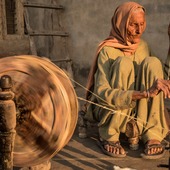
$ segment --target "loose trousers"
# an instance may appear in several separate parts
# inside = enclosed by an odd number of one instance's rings
[[[113,111],[101,108],[99,112],[95,112],[93,116],[99,121],[99,133],[100,137],[108,141],[118,141],[121,132],[125,134],[126,126],[127,122],[133,117],[137,120],[137,124],[139,129],[140,136],[144,143],[151,139],[155,139],[161,141],[165,138],[168,132],[168,127],[165,119],[164,100],[163,92],[160,92],[156,97],[148,99],[144,98],[134,102],[134,108],[130,108],[126,109]],[[113,89],[118,88],[124,90],[132,90],[143,91],[149,89],[153,84],[156,79],[161,78],[163,79],[163,71],[161,62],[155,57],[148,57],[143,60],[141,64],[137,66],[132,60],[126,57],[118,57],[113,64],[111,69],[112,71],[112,77],[110,83]]]

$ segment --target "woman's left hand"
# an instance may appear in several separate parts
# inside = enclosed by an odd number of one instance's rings
[[[158,78],[148,90],[149,94],[150,97],[154,97],[158,95],[157,94],[162,91],[163,91],[165,99],[166,98],[170,98],[170,80],[159,79]]]

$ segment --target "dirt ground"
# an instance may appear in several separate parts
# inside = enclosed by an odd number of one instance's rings
[[[120,169],[127,170],[123,168],[129,168],[134,170],[166,170],[170,169],[169,166],[169,152],[167,147],[166,151],[165,156],[162,158],[158,160],[144,160],[140,155],[143,151],[144,148],[143,143],[140,142],[139,150],[135,151],[130,150],[129,148],[128,141],[127,141],[122,134],[122,138],[125,139],[122,144],[126,151],[128,152],[126,157],[124,158],[113,158],[104,154],[103,153],[96,143],[96,141],[98,138],[98,134],[97,127],[95,126],[91,126],[89,127],[88,128],[88,137],[85,139],[80,139],[78,136],[78,129],[76,128],[75,132],[69,143],[51,160],[52,166],[51,165],[52,170],[113,170],[117,170],[116,167],[117,166],[122,168]],[[84,93],[84,90],[80,87],[76,87],[76,92],[78,97],[83,97]],[[165,141],[170,142],[170,137],[167,137]],[[82,101],[79,100],[80,106],[82,105]],[[168,100],[167,104],[170,103]]]
[[[58,153],[50,160],[51,164],[51,170],[166,170],[170,169],[170,161],[169,163],[170,154],[168,149],[169,145],[167,145],[165,154],[163,158],[156,160],[147,160],[143,159],[140,155],[143,151],[144,147],[143,143],[140,142],[139,148],[136,152],[129,149],[128,141],[122,134],[122,145],[127,152],[127,156],[124,158],[113,158],[104,154],[98,146],[96,142],[98,138],[97,126],[90,125],[87,130],[88,137],[84,139],[80,139],[78,136],[78,128],[76,127],[75,131],[71,139],[67,145]],[[84,97],[84,89],[78,86],[75,89],[78,97]],[[28,169],[37,170],[49,170],[48,166],[38,166],[35,168],[24,168],[21,170],[30,170]],[[170,143],[170,137],[168,136],[165,140]],[[79,99],[79,104],[80,106],[84,103]],[[166,101],[166,105],[170,106],[168,101]],[[19,168],[14,168],[14,170],[19,170]]]

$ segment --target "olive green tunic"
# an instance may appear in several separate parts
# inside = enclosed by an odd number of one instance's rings
[[[124,133],[126,128],[126,124],[130,119],[130,117],[136,117],[141,136],[144,142],[151,139],[156,139],[161,141],[166,135],[168,131],[168,129],[164,115],[164,101],[162,92],[155,97],[149,100],[145,98],[140,100],[137,102],[132,101],[132,94],[134,90],[142,91],[147,89],[152,86],[153,82],[158,78],[163,78],[163,71],[161,62],[155,57],[150,57],[150,52],[146,43],[142,39],[134,55],[129,56],[125,56],[123,52],[118,49],[111,47],[106,46],[100,51],[97,64],[98,68],[95,74],[94,90],[94,94],[91,99],[93,102],[97,103],[102,106],[97,106],[94,104],[89,104],[85,118],[91,121],[97,121],[99,128],[99,136],[108,141],[115,141],[119,140],[120,132]]]

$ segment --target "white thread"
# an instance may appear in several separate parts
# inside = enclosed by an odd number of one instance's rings
[[[145,91],[147,92],[147,98],[150,98],[150,94],[149,90]]]

